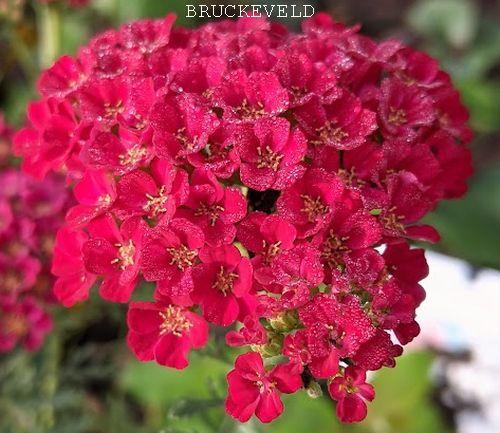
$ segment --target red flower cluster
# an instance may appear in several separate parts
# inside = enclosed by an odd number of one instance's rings
[[[69,195],[64,183],[64,179],[54,174],[42,182],[38,182],[16,170],[5,168],[0,173],[0,353],[12,350],[18,343],[28,350],[35,350],[41,345],[45,336],[52,329],[52,321],[46,307],[55,302],[51,289],[54,279],[50,272],[50,264],[54,242],[53,234],[64,221],[64,214],[68,207]]]
[[[414,311],[426,296],[419,283],[428,273],[423,250],[410,248],[408,239],[438,241],[436,230],[417,222],[441,200],[464,195],[470,170],[468,115],[447,74],[440,70],[436,61],[393,40],[378,44],[322,14],[304,22],[302,34],[290,34],[282,25],[255,18],[211,23],[197,29],[172,28],[173,16],[157,21],[142,20],[98,35],[74,57],[62,56],[38,81],[42,99],[29,105],[30,125],[15,137],[16,152],[24,157],[24,170],[41,177],[51,170],[65,169],[79,203],[67,213],[66,226],[58,233],[53,264],[56,297],[67,307],[85,299],[96,281],[104,299],[127,303],[141,280],[155,283],[154,302],[131,302],[128,315],[128,344],[139,359],[177,368],[187,366],[189,350],[203,347],[208,337],[208,323],[225,327],[241,323],[227,334],[228,346],[249,346],[253,351],[239,357],[229,377],[228,413],[244,422],[254,413],[263,422],[271,421],[283,411],[280,396],[325,379],[341,420],[350,422],[362,420],[374,389],[365,383],[366,371],[394,365],[404,346],[419,333]],[[277,359],[281,355],[288,361],[269,370],[263,358]]]

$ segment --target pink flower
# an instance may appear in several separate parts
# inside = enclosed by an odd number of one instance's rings
[[[366,372],[359,368],[353,366],[349,366],[340,374],[334,377],[328,385],[328,389],[331,397],[337,401],[337,416],[343,422],[349,423],[362,421],[366,417],[367,413],[366,401],[372,401],[375,396],[375,391],[372,385],[366,383]]]
[[[54,233],[64,221],[63,216],[69,203],[69,195],[64,185],[63,177],[52,174],[42,181],[38,181],[11,167],[0,172],[0,183],[2,187],[0,194],[0,352],[8,352],[18,344],[27,350],[35,350],[40,347],[47,333],[51,330],[52,321],[46,310],[48,305],[55,303],[52,291],[53,279],[51,275],[49,262],[52,257],[54,242]]]
[[[193,269],[199,262],[199,251],[204,245],[204,232],[197,226],[184,218],[174,218],[167,227],[158,226],[148,234],[143,251],[141,267],[144,278],[148,281],[158,281],[158,293],[167,296],[181,304],[190,303],[189,296],[193,288],[193,280],[192,275]]]
[[[467,124],[469,117],[469,112],[462,104],[459,93],[452,86],[445,86],[434,90],[433,95],[436,107],[439,125],[442,129],[450,134],[455,138],[459,139],[462,143],[466,144],[470,142],[473,134],[470,128]]]
[[[438,162],[440,170],[430,183],[430,191],[435,190],[438,197],[451,198],[460,198],[467,192],[467,185],[466,180],[470,177],[473,172],[471,155],[467,148],[457,144],[455,140],[449,134],[442,132],[438,132],[427,139],[425,143],[433,154]]]
[[[270,265],[282,252],[293,248],[296,237],[296,230],[292,223],[277,215],[268,215],[262,212],[253,212],[239,224],[237,238],[243,245],[246,248],[255,254],[252,263],[254,270],[254,277],[257,282],[265,286],[274,280],[274,275]]]
[[[207,145],[209,136],[215,131],[218,125],[218,120],[195,96],[183,95],[175,97],[167,95],[152,108],[153,143],[157,157],[175,161],[201,150]]]
[[[17,344],[21,344],[26,350],[33,351],[39,348],[42,344],[46,334],[50,332],[52,328],[52,319],[38,304],[33,297],[26,297],[22,301],[13,304],[0,302],[0,353],[7,352],[13,349]]]
[[[38,89],[41,94],[46,97],[65,97],[69,94],[76,91],[85,80],[87,71],[85,71],[82,65],[75,59],[66,55],[61,57],[48,69],[42,73],[38,82]]]
[[[158,364],[178,369],[182,369],[188,366],[188,355],[190,350],[201,348],[207,343],[208,335],[208,325],[204,319],[186,308],[162,301],[152,302],[132,302],[129,306],[127,317],[128,329],[127,341],[130,348],[140,361],[156,361]]]
[[[150,108],[155,96],[152,79],[127,78],[111,79],[95,79],[90,79],[78,90],[78,97],[80,101],[79,111],[82,119],[91,122],[98,118],[103,126],[111,127],[114,123],[118,122],[124,126],[131,126],[136,129],[142,129],[141,126],[148,118]]]
[[[342,268],[350,261],[359,262],[363,254],[369,254],[373,251],[371,248],[378,243],[381,237],[381,228],[375,217],[371,215],[365,210],[361,199],[358,195],[351,191],[346,191],[335,206],[332,219],[327,226],[314,236],[313,243],[318,246],[321,252],[322,261],[329,269]]]
[[[312,359],[311,353],[309,352],[307,331],[299,330],[292,334],[286,335],[283,342],[283,354],[288,357],[292,363],[296,363],[300,365],[308,365],[311,363]]]
[[[319,96],[321,103],[326,104],[330,103],[339,96],[341,92],[336,82],[337,78],[331,69],[327,68],[325,64],[319,62],[315,62],[309,57],[308,53],[290,52],[279,59],[274,69],[284,87],[288,90],[290,103],[290,107],[294,108],[305,104],[311,100],[314,96]]]
[[[21,293],[26,291],[32,287],[35,283],[38,275],[41,269],[41,265],[40,261],[33,257],[20,257],[14,260],[14,261],[10,258],[0,256],[0,300],[12,299],[15,300]]]
[[[52,98],[38,102],[32,102],[28,108],[28,115],[31,125],[20,130],[15,136],[13,149],[15,154],[24,157],[22,168],[28,173],[38,178],[43,178],[48,171],[61,168],[72,151],[75,144],[75,135],[76,122],[70,104],[66,101],[59,101]]]
[[[307,145],[304,135],[297,129],[291,130],[290,124],[283,118],[270,120],[263,120],[251,125],[245,125],[237,130],[235,139],[238,152],[241,159],[240,172],[241,180],[245,185],[258,191],[263,191],[267,189],[273,189],[280,190],[293,184],[305,172],[305,166],[298,164],[304,156]]]
[[[100,289],[100,293],[103,298],[115,302],[128,302],[137,284],[144,238],[148,227],[144,220],[135,217],[125,220],[119,228],[113,216],[106,214],[96,219],[89,224],[88,229],[91,236],[82,246],[83,261],[87,272],[104,277]]]
[[[202,58],[192,57],[187,59],[188,63],[176,73],[172,80],[171,88],[180,93],[185,92],[198,94],[204,97],[210,97],[211,90],[207,90],[219,85],[227,66],[227,62],[225,58],[215,55],[210,55]],[[178,63],[183,56],[184,51],[177,50],[175,59]]]
[[[249,259],[241,256],[237,248],[232,245],[226,245],[221,247],[204,249],[200,251],[200,257],[202,264],[193,271],[194,289],[192,300],[201,305],[204,317],[209,321],[220,326],[228,326],[238,318],[242,304],[252,285],[252,267]]]
[[[276,75],[272,73],[262,72],[254,72],[248,75],[241,68],[227,74],[220,85],[215,89],[213,100],[215,104],[224,110],[224,117],[228,120],[234,122],[253,122],[258,119],[277,115],[288,109],[288,96],[286,91],[280,84]]]
[[[306,172],[304,176],[293,185],[283,191],[277,202],[277,207],[278,213],[295,225],[299,238],[305,238],[316,233],[327,225],[334,211],[333,205],[341,195],[344,187],[340,179],[320,169],[311,169]]]
[[[363,311],[355,297],[349,296],[341,301],[330,295],[317,295],[311,302],[299,310],[299,317],[306,328],[307,346],[312,359],[309,366],[313,375],[318,378],[326,378],[335,374],[338,369],[340,358],[349,357],[357,353],[362,344],[370,340],[376,331],[371,321]]]
[[[67,228],[62,228],[57,232],[54,250],[54,255],[51,272],[57,277],[54,287],[54,293],[57,298],[64,306],[69,307],[88,298],[90,289],[96,280],[96,275],[86,271],[82,254],[82,250],[84,243],[88,240],[88,236],[82,231],[73,231]]]
[[[206,146],[197,153],[189,154],[187,158],[190,164],[197,168],[202,168],[213,173],[216,176],[223,179],[228,179],[238,168],[240,164],[239,156],[234,145],[233,129],[225,123],[209,136]]]
[[[183,207],[179,209],[176,216],[187,218],[203,230],[206,242],[211,246],[219,246],[225,244],[229,244],[233,241],[236,234],[236,229],[235,224],[245,216],[246,212],[246,200],[238,188],[232,187],[223,187],[211,172],[201,168],[195,170],[192,175],[190,181],[190,188],[189,195]]]
[[[385,79],[381,85],[381,92],[379,109],[379,113],[386,133],[393,136],[405,136],[411,138],[418,133],[418,128],[431,125],[435,117],[435,112],[431,98],[420,90],[415,86],[407,86],[402,81],[395,79]]]
[[[345,90],[340,97],[328,105],[321,105],[318,99],[313,99],[307,104],[297,108],[296,115],[301,125],[307,133],[309,141],[316,147],[329,146],[339,150],[348,150],[353,149],[361,145],[365,141],[367,136],[377,129],[375,114],[369,110],[364,108],[360,100],[350,93]]]
[[[280,398],[281,393],[290,394],[296,392],[302,385],[302,380],[300,374],[300,368],[295,364],[281,364],[266,372],[262,358],[257,352],[250,352],[237,357],[235,367],[227,376],[229,386],[228,391],[228,397],[226,401],[226,410],[228,414],[242,422],[247,422],[254,413],[261,422],[269,423],[283,413],[283,404]]]
[[[377,370],[385,366],[390,367],[394,367],[396,363],[395,358],[401,355],[403,351],[401,346],[393,343],[389,334],[379,329],[378,329],[373,337],[363,343],[353,358],[354,362],[360,367],[366,370]]]
[[[310,297],[310,290],[320,284],[324,277],[323,268],[320,261],[320,256],[318,251],[307,244],[302,244],[295,247],[284,252],[274,259],[271,265],[271,271],[272,279],[268,284],[268,290],[272,291],[276,291],[281,294],[280,302],[284,308],[288,309],[297,307],[306,303]]]
[[[66,215],[66,220],[69,226],[77,228],[88,223],[94,218],[110,210],[116,198],[116,188],[114,180],[103,171],[93,171],[87,170],[80,182],[74,188],[74,195],[79,204],[71,208]]]
[[[404,236],[415,239],[425,240],[436,243],[439,239],[439,235],[433,227],[425,225],[411,225],[424,216],[432,208],[432,202],[425,196],[424,189],[422,185],[413,174],[406,172],[401,172],[388,176],[386,183],[386,192],[379,190],[371,189],[365,189],[363,192],[368,206],[377,213],[382,226],[384,235],[390,237],[399,237]]]
[[[153,157],[153,150],[150,144],[151,136],[151,131],[148,131],[139,136],[135,133],[121,127],[117,135],[109,131],[94,129],[82,149],[81,157],[84,164],[91,169],[109,169],[118,174],[123,174],[134,170],[143,166],[147,166]]]
[[[171,165],[168,161],[155,159],[151,165],[151,175],[142,170],[135,170],[123,176],[118,183],[117,188],[118,197],[116,202],[117,214],[122,217],[126,217],[138,215],[143,215],[153,221],[165,220],[168,221],[174,214],[178,205],[182,204],[186,200],[187,194],[187,175],[182,169],[178,169]]]

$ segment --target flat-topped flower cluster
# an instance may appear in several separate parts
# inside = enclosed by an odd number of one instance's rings
[[[70,194],[61,175],[52,174],[41,183],[9,165],[8,156],[10,152],[10,144],[13,131],[4,122],[0,112],[0,306],[0,353],[9,352],[19,345],[30,351],[38,349],[52,326],[52,321],[49,311],[50,305],[58,303],[51,292],[54,280],[50,270],[55,231],[63,224],[65,211],[69,208]]]
[[[74,57],[62,56],[39,80],[40,100],[28,106],[30,125],[16,135],[15,151],[24,157],[24,170],[41,178],[50,171],[65,171],[78,203],[66,215],[66,224],[57,235],[52,271],[57,277],[54,293],[66,307],[86,299],[96,283],[103,299],[126,303],[143,280],[156,284],[152,302],[130,302],[128,314],[128,344],[139,359],[181,369],[188,365],[188,351],[204,347],[209,336],[209,324],[227,328],[227,345],[248,347],[228,376],[227,413],[244,422],[254,414],[265,423],[282,413],[281,393],[292,393],[305,386],[314,395],[320,383],[327,386],[342,422],[362,421],[375,391],[366,381],[366,372],[392,366],[406,344],[420,332],[414,312],[426,295],[419,283],[428,273],[423,250],[409,246],[408,239],[438,241],[438,232],[418,221],[441,200],[459,197],[466,192],[466,180],[470,173],[468,114],[450,80],[433,59],[394,40],[378,43],[320,13],[303,23],[303,33],[291,34],[280,24],[256,18],[210,23],[196,29],[172,28],[174,18],[139,21],[99,34]]]

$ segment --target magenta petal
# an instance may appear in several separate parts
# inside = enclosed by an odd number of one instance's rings
[[[237,300],[233,295],[229,294],[225,296],[221,293],[219,294],[213,288],[203,297],[202,306],[204,316],[208,321],[221,326],[228,326],[234,322],[237,318],[239,313],[239,306]]]
[[[226,412],[234,418],[242,422],[247,422],[251,417],[254,413],[257,406],[259,402],[259,398],[256,398],[254,401],[247,405],[239,405],[234,402],[230,395],[226,398],[225,406]]]
[[[154,350],[154,355],[155,359],[158,364],[177,369],[183,369],[187,367],[189,363],[187,356],[190,349],[189,339],[184,336],[178,337],[170,333],[161,336]]]
[[[279,416],[280,416],[283,411],[284,407],[279,395],[277,391],[270,391],[272,392],[262,394],[258,405],[255,412],[256,415],[259,420],[264,423],[268,423],[272,421]]]
[[[340,399],[337,405],[337,415],[341,422],[350,423],[359,422],[366,418],[367,412],[367,408],[366,404],[361,397],[355,394],[347,394],[344,398]]]
[[[158,336],[156,332],[147,334],[139,334],[129,330],[127,337],[127,343],[129,347],[140,361],[150,361],[154,359],[154,348],[158,340]]]
[[[158,333],[162,322],[160,315],[160,310],[159,306],[151,302],[133,302],[129,304],[129,309],[127,315],[127,323],[130,330],[140,334],[146,334],[156,332]]]

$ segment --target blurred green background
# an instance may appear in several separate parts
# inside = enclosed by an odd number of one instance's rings
[[[453,412],[441,405],[436,396],[439,391],[430,379],[429,370],[436,355],[430,351],[414,352],[400,358],[396,369],[382,371],[374,377],[377,395],[366,421],[358,426],[340,426],[335,419],[333,404],[325,397],[314,400],[302,392],[285,399],[286,415],[268,427],[255,423],[237,425],[224,415],[225,374],[231,365],[217,358],[221,350],[217,339],[202,355],[195,355],[187,372],[170,371],[152,364],[139,364],[128,352],[123,340],[125,331],[123,306],[105,304],[97,299],[69,311],[57,311],[57,329],[40,352],[33,356],[18,352],[0,358],[0,433],[44,432],[81,433],[216,433],[304,433],[358,432],[363,433],[443,433],[455,431]],[[378,39],[396,37],[437,57],[452,76],[471,112],[471,123],[476,135],[472,148],[476,173],[470,183],[470,192],[464,200],[444,203],[427,219],[439,229],[444,240],[435,248],[466,260],[474,267],[500,268],[500,67],[500,2],[495,0],[317,0],[307,2],[349,24],[363,23],[363,32]],[[92,0],[86,8],[71,8],[64,4],[45,6],[20,0],[0,0],[0,108],[14,125],[22,125],[26,102],[35,96],[34,85],[38,71],[63,52],[72,54],[98,30],[142,17],[162,16],[171,10],[178,14],[177,25],[196,26],[200,21],[185,18],[187,2],[170,0]],[[300,23],[297,18],[285,22],[290,28],[297,29]]]

